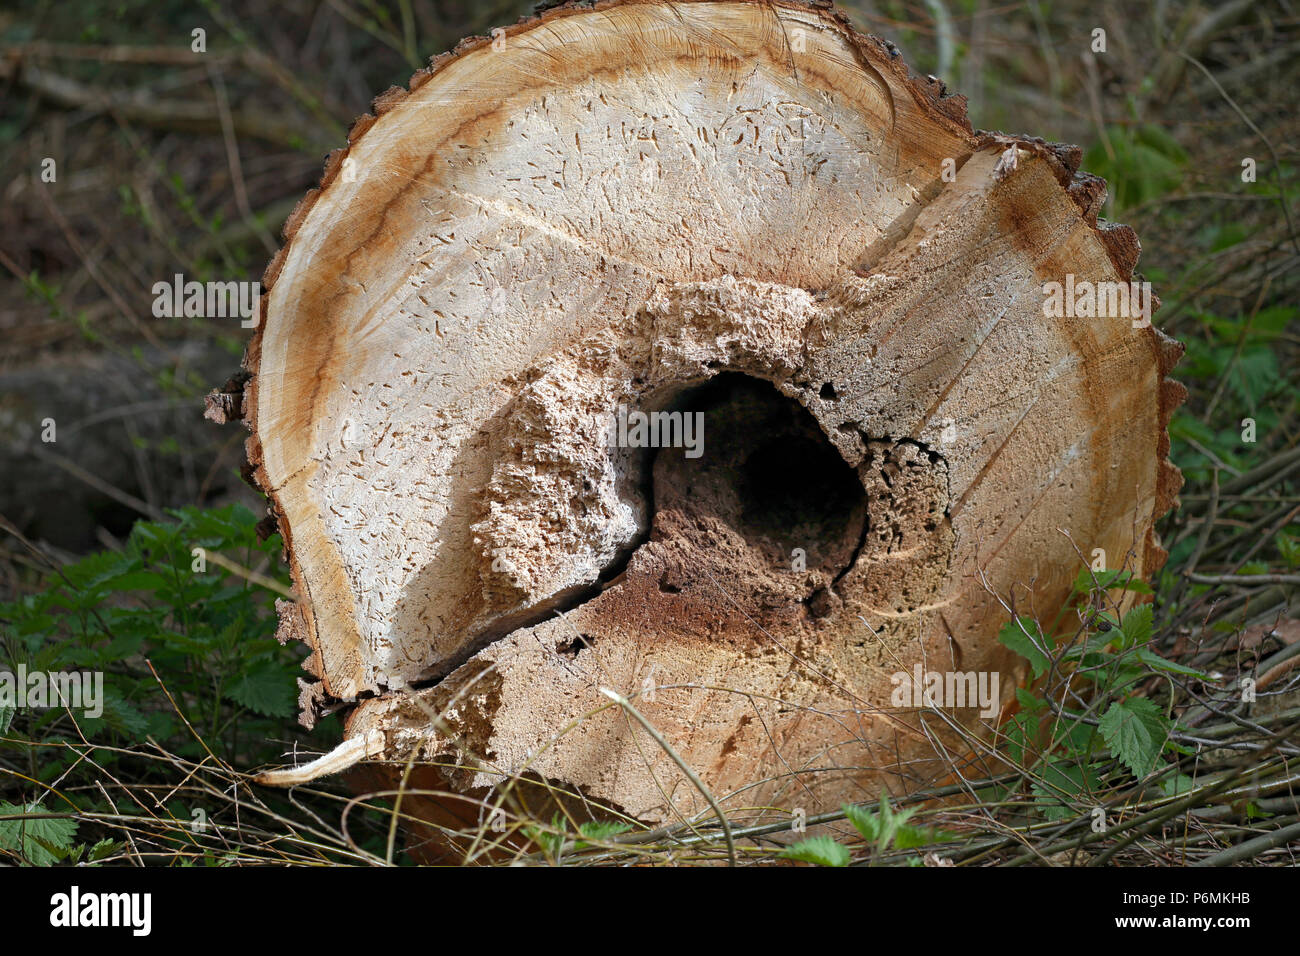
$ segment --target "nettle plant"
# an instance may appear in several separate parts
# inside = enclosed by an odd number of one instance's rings
[[[101,859],[114,849],[102,842],[89,846],[77,842],[77,820],[44,818],[16,819],[23,814],[114,812],[101,783],[114,778],[141,785],[161,776],[168,763],[144,756],[150,752],[196,763],[213,757],[242,766],[279,759],[286,720],[295,710],[293,690],[302,652],[273,640],[275,590],[287,591],[285,575],[275,559],[282,547],[278,534],[259,542],[255,515],[236,505],[207,511],[191,507],[172,512],[174,522],[137,522],[122,550],[101,552],[44,574],[39,592],[0,605],[0,669],[33,673],[101,672],[104,676],[102,714],[94,718],[67,707],[0,709],[0,853],[33,864]],[[192,809],[173,799],[164,809],[188,822]]]
[[[1167,796],[1175,796],[1192,787],[1192,780],[1178,772],[1177,763],[1161,760],[1165,755],[1193,753],[1176,742],[1179,729],[1156,698],[1145,695],[1176,676],[1211,681],[1210,675],[1165,659],[1151,648],[1154,629],[1153,605],[1136,603],[1120,616],[1120,603],[1112,595],[1151,594],[1150,587],[1127,571],[1084,571],[1077,576],[1070,601],[1046,634],[1035,619],[1021,615],[1002,627],[999,641],[1028,661],[1033,679],[1031,689],[1016,689],[1020,709],[1002,730],[1003,753],[1024,775],[994,797],[1000,800],[1014,798],[1028,781],[1035,808],[1051,821],[1088,813],[1117,787],[1139,782],[1158,785]],[[1059,634],[1060,620],[1073,610],[1081,620],[1074,634],[1059,644],[1048,634]]]
[[[895,811],[886,795],[881,794],[876,810],[863,805],[844,805],[841,812],[858,833],[871,852],[872,862],[889,853],[924,847],[954,839],[954,835],[935,828],[922,827],[909,822],[920,808]],[[849,866],[853,861],[853,850],[827,834],[795,842],[780,854],[783,858],[824,866]],[[909,854],[902,858],[905,866],[920,866],[923,862],[919,855]]]

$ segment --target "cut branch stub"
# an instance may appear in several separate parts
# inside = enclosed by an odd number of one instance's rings
[[[1165,377],[1181,349],[1127,314],[1045,309],[1045,283],[1127,290],[1139,248],[1131,229],[1096,222],[1105,184],[1076,172],[1078,150],[970,130],[962,99],[908,73],[892,46],[854,33],[832,10],[795,3],[633,2],[557,8],[486,40],[469,41],[375,103],[286,226],[287,245],[269,269],[242,408],[253,431],[249,458],[278,515],[300,597],[283,626],[313,647],[305,710],[357,698],[346,720],[350,755],[458,761],[444,776],[456,791],[481,794],[516,773],[543,778],[652,822],[708,807],[668,754],[599,691],[605,686],[629,697],[727,809],[785,803],[811,809],[889,789],[910,791],[952,771],[933,743],[953,739],[943,721],[893,703],[899,673],[965,671],[990,675],[1003,710],[1024,670],[996,640],[1007,598],[1051,616],[1094,548],[1146,576],[1165,560],[1152,529],[1180,484],[1167,458],[1166,421],[1183,393]],[[675,448],[646,448],[636,430],[653,411],[680,427]],[[954,709],[956,721],[975,728],[978,706]]]

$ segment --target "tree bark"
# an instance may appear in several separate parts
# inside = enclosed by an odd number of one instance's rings
[[[303,719],[345,703],[347,750],[281,784],[368,758],[433,760],[447,790],[478,798],[521,776],[655,823],[709,811],[707,795],[603,687],[628,698],[725,810],[777,805],[815,810],[888,791],[914,791],[978,759],[954,728],[984,736],[1011,707],[1025,664],[996,641],[1010,605],[1049,621],[1096,550],[1146,576],[1165,561],[1152,525],[1170,506],[1182,479],[1168,461],[1167,421],[1184,391],[1165,378],[1182,348],[1126,315],[1050,316],[1044,283],[1130,283],[1139,248],[1129,228],[1097,221],[1105,183],[1077,171],[1079,149],[971,130],[962,98],[908,72],[892,45],[856,33],[826,5],[779,2],[607,2],[559,7],[458,48],[378,99],[285,226],[285,246],[266,272],[262,321],[249,348],[241,410],[251,430],[247,453],[283,532],[299,601],[283,603],[282,633],[310,644]],[[895,704],[899,673],[988,674],[998,694],[997,713]],[[702,447],[644,448],[609,426],[655,410],[703,423]]]

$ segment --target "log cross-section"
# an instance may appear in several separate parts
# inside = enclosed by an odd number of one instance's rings
[[[704,792],[681,775],[683,761],[724,810],[785,804],[812,810],[952,775],[954,727],[988,730],[1013,702],[1024,664],[996,641],[1009,599],[1046,617],[1062,607],[1077,572],[1096,550],[1146,576],[1165,560],[1152,526],[1169,509],[1181,479],[1168,461],[1167,421],[1183,392],[1165,377],[1181,351],[1113,293],[1130,291],[1139,246],[1131,229],[1097,221],[1105,183],[1077,171],[1078,149],[971,130],[962,98],[908,72],[892,45],[856,33],[824,3],[630,1],[561,6],[458,48],[377,100],[285,226],[286,245],[269,268],[243,396],[250,461],[280,523],[299,601],[282,605],[282,631],[310,644],[303,717],[344,709],[347,750],[317,770],[375,757],[441,762],[439,786],[473,796],[524,776],[650,822],[709,812]],[[917,671],[983,674],[1000,704],[988,714],[971,701],[927,722],[924,708],[894,703],[900,675]],[[625,696],[669,745],[663,748],[600,689]],[[1052,282],[1071,293],[1053,304]]]

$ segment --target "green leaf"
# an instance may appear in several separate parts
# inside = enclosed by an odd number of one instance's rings
[[[1104,130],[1105,143],[1099,143],[1086,152],[1084,167],[1108,180],[1114,210],[1119,210],[1160,196],[1177,186],[1183,178],[1182,169],[1188,160],[1187,153],[1166,131],[1154,125],[1136,126],[1109,126]]]
[[[1300,567],[1300,538],[1288,532],[1279,532],[1274,539],[1280,554],[1289,567]]]
[[[842,805],[845,816],[869,844],[875,844],[879,850],[904,849],[927,845],[940,837],[939,833],[930,829],[908,826],[907,821],[917,812],[916,808],[901,812],[894,812],[886,796],[881,794],[878,812],[859,805]]]
[[[877,844],[880,834],[880,819],[877,814],[859,805],[844,805],[843,807],[846,817],[868,843]]]
[[[1043,635],[1036,621],[1031,618],[1022,616],[1004,625],[999,632],[998,637],[999,642],[1021,656],[1029,660],[1034,678],[1042,677],[1049,665],[1048,653],[1052,648],[1052,642]]]
[[[110,579],[106,583],[112,585],[112,589],[119,592],[134,591],[155,591],[170,583],[163,575],[148,570],[137,570],[121,574]]]
[[[1007,757],[1018,766],[1024,766],[1033,759],[1027,761],[1027,757],[1032,758],[1033,749],[1038,733],[1038,718],[1033,714],[1023,712],[1013,715],[1005,729]]]
[[[1258,819],[1266,819],[1274,815],[1264,810],[1254,801],[1250,801],[1247,805],[1246,810],[1247,819],[1253,820]]]
[[[920,848],[938,842],[944,842],[956,839],[957,835],[941,829],[927,827],[923,828],[907,826],[900,828],[892,847],[899,850]]]
[[[88,862],[97,862],[106,858],[118,852],[126,844],[109,839],[103,839],[93,845],[90,849],[88,857]]]
[[[142,741],[148,730],[148,719],[134,706],[114,690],[105,688],[102,696],[103,714],[98,719],[86,718],[85,723],[88,730],[94,730],[102,720],[108,727],[134,741]]]
[[[1095,591],[1102,592],[1117,589],[1143,594],[1153,593],[1150,586],[1140,579],[1134,577],[1131,571],[1112,570],[1094,571],[1084,567],[1077,576],[1073,587],[1076,595],[1085,595]]]
[[[1137,777],[1142,778],[1151,772],[1164,745],[1171,724],[1156,703],[1146,698],[1131,698],[1112,704],[1100,721],[1100,731],[1111,750]]]
[[[76,590],[89,591],[103,587],[115,579],[139,568],[139,563],[126,555],[110,551],[93,554],[73,564],[64,567],[63,574]]]
[[[1234,392],[1239,395],[1248,409],[1254,410],[1266,394],[1272,389],[1279,379],[1276,353],[1271,346],[1261,344],[1246,348],[1230,371],[1228,381]]]
[[[1133,655],[1143,663],[1154,669],[1196,678],[1208,681],[1212,679],[1207,673],[1170,661],[1164,658],[1147,648],[1143,647],[1136,650]]]
[[[31,818],[14,820],[0,820],[0,848],[16,852],[28,863],[38,866],[49,866],[59,861],[71,847],[77,828],[77,821],[70,819]],[[32,803],[22,807],[0,802],[0,816],[47,813],[46,809],[38,803]]]
[[[523,832],[544,851],[547,857],[553,861],[557,860],[566,838],[566,832],[565,821],[561,814],[556,813],[553,817],[549,828],[541,825],[528,825],[523,828]]]
[[[1164,794],[1169,797],[1175,797],[1191,791],[1196,786],[1192,778],[1180,773],[1176,773],[1173,777],[1162,782],[1161,787]]]
[[[1122,643],[1122,647],[1129,648],[1139,646],[1147,643],[1151,638],[1153,631],[1153,609],[1151,604],[1144,604],[1133,608],[1124,615],[1120,629],[1124,639]]]
[[[1015,688],[1015,694],[1018,702],[1023,709],[1030,713],[1037,713],[1046,709],[1046,703],[1042,698],[1023,688]]]
[[[295,706],[294,682],[282,667],[271,664],[256,667],[241,675],[229,691],[229,697],[253,712],[270,717],[287,717],[293,713]]]
[[[790,846],[779,855],[784,858],[810,863],[822,866],[837,867],[847,866],[851,861],[850,851],[829,836],[818,836],[801,841]]]
[[[917,808],[897,813],[893,811],[886,795],[882,793],[880,799],[881,830],[879,840],[879,846],[883,850],[895,845],[905,830],[910,832],[912,828],[905,827],[906,822],[917,812]]]
[[[1049,820],[1063,820],[1075,814],[1076,810],[1071,803],[1095,792],[1099,785],[1095,770],[1090,764],[1057,759],[1052,759],[1047,763],[1039,780],[1030,787],[1037,798],[1035,802]]]
[[[1094,735],[1095,729],[1092,725],[1080,720],[1073,720],[1063,717],[1052,724],[1053,744],[1064,745],[1066,754],[1083,757],[1089,754]]]
[[[583,849],[590,846],[592,842],[598,843],[607,841],[613,837],[632,829],[629,823],[590,821],[579,825],[578,830],[580,835],[587,839],[575,841],[575,849]]]

